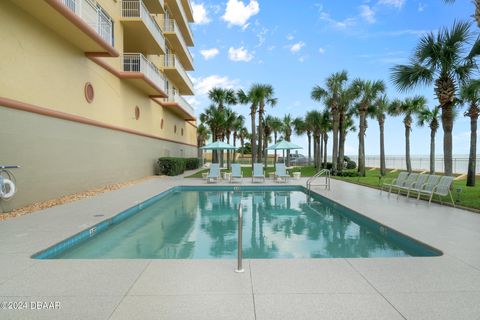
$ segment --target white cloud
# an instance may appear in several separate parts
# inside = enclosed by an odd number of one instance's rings
[[[418,6],[417,10],[419,11],[417,12],[423,12],[425,10],[426,6],[425,4],[421,3],[419,3]]]
[[[210,49],[200,50],[200,53],[206,61],[207,60],[214,58],[217,55],[219,54],[219,50],[216,48],[212,48]]]
[[[319,19],[325,21],[332,27],[338,29],[345,29],[349,27],[354,26],[356,23],[356,19],[351,17],[347,18],[343,20],[336,20],[332,18],[331,17],[328,13],[322,11],[321,10]]]
[[[290,41],[294,39],[294,36],[290,34],[289,35],[288,34],[286,38],[288,38],[286,39]]]
[[[376,22],[375,16],[375,12],[370,6],[366,5],[361,5],[360,7],[359,5],[360,12],[360,16],[366,21],[370,24],[372,24]]]
[[[320,47],[318,50],[318,51],[320,54],[324,54],[326,50],[324,48]]]
[[[229,54],[229,59],[236,62],[241,61],[248,62],[252,60],[253,58],[253,54],[249,53],[247,49],[246,49],[242,46],[243,47],[236,48],[230,47],[228,52]]]
[[[309,57],[307,55],[305,55],[301,56],[298,60],[300,60],[298,61],[302,63]]]
[[[207,24],[211,22],[211,19],[209,18],[208,13],[203,3],[198,4],[194,2],[191,3],[193,14],[194,20],[196,25],[203,25]]]
[[[402,8],[406,1],[407,0],[380,0],[378,3],[383,5],[395,7],[395,8],[400,9]]]
[[[224,21],[228,22],[229,26],[234,25],[243,27],[247,22],[249,18],[259,13],[260,9],[258,2],[256,0],[252,0],[246,5],[240,0],[229,0],[226,7],[225,14],[221,17]]]
[[[194,85],[196,95],[199,96],[206,95],[212,88],[216,87],[220,87],[229,89],[238,87],[238,80],[234,80],[230,79],[226,76],[214,75],[209,76],[197,78],[192,78]]]
[[[302,41],[299,41],[299,42],[292,44],[294,45],[289,46],[289,48],[292,53],[296,53],[300,51],[305,45],[306,44]]]

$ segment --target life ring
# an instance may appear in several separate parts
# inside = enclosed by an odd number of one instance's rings
[[[0,184],[0,198],[4,199],[8,199],[12,197],[13,197],[16,192],[16,188],[14,183],[11,180],[3,178]],[[5,186],[9,185],[8,192],[5,187]]]

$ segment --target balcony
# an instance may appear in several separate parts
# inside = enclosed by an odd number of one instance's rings
[[[164,0],[143,0],[145,5],[149,11],[150,12],[154,14],[160,14],[164,13]]]
[[[185,41],[188,46],[192,46],[194,45],[193,41],[193,37],[188,21],[187,15],[180,0],[165,0],[171,12],[174,19],[176,20],[185,40]]]
[[[11,1],[29,13],[83,51],[93,53],[100,53],[112,56],[120,56],[114,47],[114,34],[112,18],[108,14],[99,4],[92,0],[54,0],[36,1],[12,0]]]
[[[161,60],[163,71],[167,78],[175,84],[179,91],[183,95],[193,95],[193,84],[191,80],[181,64],[174,54],[163,55],[163,58]]]
[[[188,20],[188,22],[194,22],[193,13],[193,11],[191,5],[190,0],[182,0],[182,4],[184,9],[184,11]]]
[[[121,77],[127,80],[150,96],[153,97],[167,97],[165,87],[166,80],[164,76],[156,66],[144,56],[140,53],[125,53],[123,56],[123,70]]]
[[[186,70],[190,71],[193,70],[193,58],[186,44],[178,25],[174,19],[165,19],[163,24],[164,28],[164,34],[166,38],[169,42],[176,54],[178,58]]]
[[[121,22],[124,28],[124,51],[138,51],[150,54],[165,54],[165,39],[161,29],[146,7],[142,0],[124,0],[121,4]]]
[[[186,100],[181,96],[177,94],[171,89],[168,93],[168,98],[162,99],[161,105],[174,113],[178,115],[187,121],[191,121],[195,120],[194,110]]]

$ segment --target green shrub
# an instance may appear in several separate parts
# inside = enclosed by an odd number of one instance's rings
[[[159,173],[162,174],[169,176],[174,176],[182,174],[185,170],[186,166],[186,160],[185,158],[163,157],[159,158],[157,162]]]
[[[191,170],[198,169],[200,165],[200,159],[198,158],[186,158],[186,170]]]
[[[358,172],[355,172],[345,171],[343,172],[338,172],[337,171],[336,176],[343,177],[357,177],[359,176]]]
[[[347,161],[346,169],[355,169],[357,166],[356,162],[352,160],[348,160],[350,161]]]

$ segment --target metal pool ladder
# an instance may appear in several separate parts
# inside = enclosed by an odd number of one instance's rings
[[[308,179],[306,183],[306,186],[309,192],[310,192],[312,186],[324,186],[326,190],[330,190],[330,170],[326,169],[322,169],[313,176]],[[324,182],[315,184],[314,183],[316,179],[324,177]]]
[[[238,208],[238,244],[237,251],[238,249],[237,264],[237,269],[234,271],[238,273],[243,273],[244,271],[242,263],[243,263],[242,248],[243,228],[243,220],[242,207],[241,203],[239,203]]]

